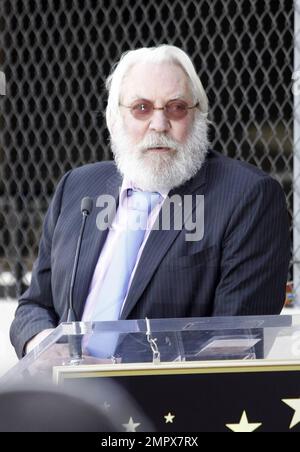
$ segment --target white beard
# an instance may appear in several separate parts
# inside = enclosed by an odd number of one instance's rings
[[[118,169],[123,177],[131,181],[136,187],[146,191],[159,191],[163,193],[167,193],[172,189],[181,185],[196,175],[202,166],[205,160],[209,145],[208,136],[208,121],[199,114],[196,114],[194,123],[187,139],[184,144],[179,143],[169,137],[165,134],[153,132],[148,134],[143,141],[138,144],[132,144],[120,120],[116,126],[115,133],[111,140],[111,146]],[[171,152],[154,152],[148,151],[149,148],[159,147],[157,146],[172,148]]]

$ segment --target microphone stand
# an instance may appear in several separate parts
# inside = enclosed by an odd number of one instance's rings
[[[76,314],[74,310],[73,295],[77,272],[78,268],[78,264],[80,255],[81,246],[87,218],[91,212],[93,207],[93,203],[91,198],[86,197],[82,199],[81,206],[82,222],[77,244],[73,268],[70,286],[69,297],[69,307],[68,311],[67,322],[77,322],[78,320]],[[70,335],[68,338],[69,348],[69,352],[71,360],[71,363],[75,364],[80,362],[82,359],[82,349],[81,344],[82,338],[78,335]],[[75,331],[77,334],[77,327]]]

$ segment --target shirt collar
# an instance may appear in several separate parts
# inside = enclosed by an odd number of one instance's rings
[[[127,190],[129,189],[140,190],[132,181],[124,177],[120,192],[120,203],[122,204],[124,200],[127,196]],[[167,197],[169,192],[157,191],[161,196],[163,202]]]

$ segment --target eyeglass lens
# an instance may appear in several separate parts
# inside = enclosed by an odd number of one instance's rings
[[[154,110],[164,110],[165,115],[169,119],[178,120],[184,118],[187,114],[189,109],[194,107],[189,107],[187,103],[183,101],[179,100],[170,101],[162,108],[155,108],[152,102],[144,100],[135,102],[130,109],[133,116],[138,119],[148,119],[152,115]]]

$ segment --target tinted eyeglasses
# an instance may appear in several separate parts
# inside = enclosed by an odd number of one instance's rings
[[[199,107],[199,102],[193,106],[189,106],[185,101],[179,100],[173,100],[168,102],[164,107],[156,108],[152,102],[147,100],[142,99],[134,102],[131,106],[127,106],[122,104],[119,105],[130,110],[133,117],[139,120],[145,120],[149,119],[152,115],[154,110],[163,110],[165,115],[167,119],[172,120],[180,120],[187,116],[189,110],[194,109]]]

